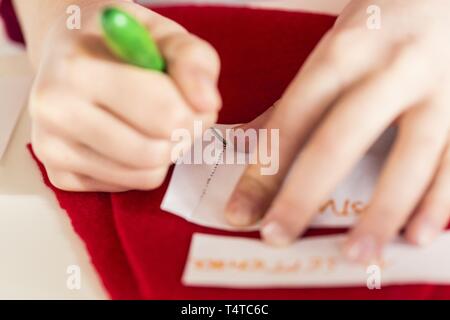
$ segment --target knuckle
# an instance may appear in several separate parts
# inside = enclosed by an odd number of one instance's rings
[[[159,188],[162,185],[165,180],[166,175],[167,171],[167,167],[162,169],[152,170],[145,173],[140,176],[140,181],[137,181],[136,187],[140,190],[150,190]]]
[[[209,50],[205,50],[205,47],[206,48],[210,49],[205,45],[203,41],[196,38],[195,38],[190,41],[188,41],[184,42],[180,49],[182,50],[180,50],[185,58],[189,60],[196,60],[204,58],[205,52],[209,52]]]
[[[354,47],[356,43],[360,42],[362,37],[362,33],[361,29],[357,28],[341,28],[337,29],[330,33],[330,40],[329,51],[331,55],[330,58],[338,59],[353,52],[354,52]]]
[[[33,148],[36,156],[44,165],[48,166],[52,164],[55,162],[52,156],[51,149],[51,145],[50,147],[49,143],[44,140],[45,141],[34,141],[33,144]]]
[[[188,111],[186,107],[179,105],[180,106],[175,106],[168,112],[168,116],[166,120],[166,125],[165,127],[166,131],[165,133],[169,138],[172,134],[173,130],[176,129],[184,128],[188,127],[190,123],[193,118],[189,111]]]
[[[50,169],[49,171],[48,169],[48,177],[51,184],[55,187],[62,190],[66,190],[71,189],[71,187],[68,182],[60,172],[54,171]]]
[[[52,89],[41,92],[38,96],[34,96],[30,101],[30,115],[34,122],[38,123],[45,127],[58,128],[68,125],[84,123],[84,120],[78,112],[74,112],[76,109],[68,107],[68,103],[65,104],[60,102],[62,99],[56,95]]]
[[[220,64],[220,57],[219,55],[213,46],[204,40],[195,36],[189,36],[189,41],[186,41],[181,44],[179,49],[180,55],[184,61],[190,61],[203,67],[208,66],[206,67],[217,68]]]
[[[211,65],[218,66],[220,66],[220,57],[218,53],[213,46],[209,43],[203,40],[201,40],[202,43],[205,49],[204,50],[207,57],[208,61]]]
[[[329,39],[330,39],[323,52],[320,56],[321,62],[318,67],[322,72],[318,73],[324,78],[323,81],[329,81],[333,79],[338,82],[346,82],[347,75],[352,68],[354,68],[354,59],[359,60],[358,56],[361,55],[363,44],[361,39],[356,35],[356,31],[342,31],[338,32],[334,31],[328,35]]]
[[[434,70],[434,65],[430,61],[427,54],[425,53],[421,44],[414,41],[408,41],[410,42],[399,44],[394,50],[394,56],[392,64],[393,70],[403,74],[413,76],[420,77],[420,79],[424,80],[429,78]],[[413,64],[414,68],[410,68]]]
[[[37,158],[46,166],[56,167],[63,168],[69,168],[73,166],[76,162],[64,151],[66,151],[60,141],[54,139],[51,137],[47,136],[45,137],[33,142],[33,147]]]
[[[135,158],[137,161],[138,166],[141,166],[145,168],[150,168],[157,167],[168,164],[167,156],[169,152],[169,146],[167,142],[149,142],[145,141],[145,144],[137,149],[137,155]]]

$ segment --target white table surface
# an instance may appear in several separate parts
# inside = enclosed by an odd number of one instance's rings
[[[24,111],[18,124],[4,158],[0,162],[0,299],[105,299],[107,296],[96,273],[91,264],[83,243],[73,230],[66,214],[60,209],[52,192],[44,186],[39,172],[25,147],[30,140],[30,122],[28,113]],[[338,14],[348,0],[307,0],[273,1],[259,0],[261,1],[245,1],[245,5],[274,8],[297,9]],[[78,265],[81,270],[81,290],[69,290],[66,285],[67,277],[66,269],[71,265]],[[16,61],[10,68],[23,69],[22,62]],[[173,3],[182,1],[173,0],[163,1],[150,0],[145,2]],[[227,0],[233,5],[243,1],[237,0]],[[193,1],[196,2],[210,2],[219,3],[225,1]]]

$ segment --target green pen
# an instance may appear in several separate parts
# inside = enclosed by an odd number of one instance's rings
[[[146,27],[135,18],[129,14],[122,10],[114,7],[108,7],[103,10],[101,17],[101,22],[103,33],[103,37],[107,46],[113,55],[119,59],[129,64],[146,69],[163,72],[166,72],[166,63],[159,50]],[[223,138],[222,135],[215,127],[210,128],[213,132],[222,142],[226,147],[226,142]]]
[[[158,48],[146,27],[135,18],[122,10],[112,7],[108,7],[103,10],[101,17],[101,23],[105,42],[112,54],[126,63],[139,67],[152,70],[164,72],[166,68],[166,64]]]

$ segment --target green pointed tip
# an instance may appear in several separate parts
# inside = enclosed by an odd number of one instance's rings
[[[150,34],[146,27],[133,17],[122,10],[112,7],[108,7],[103,10],[101,17],[101,21],[104,38],[107,45],[111,52],[118,58],[127,63],[140,67],[153,70],[161,71],[165,71],[165,62]]]

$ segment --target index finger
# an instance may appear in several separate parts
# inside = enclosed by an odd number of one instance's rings
[[[163,57],[167,65],[167,72],[172,78],[180,90],[183,96],[194,110],[201,112],[207,112],[216,111],[221,105],[221,99],[217,88],[217,84],[220,70],[220,60],[218,55],[214,49],[209,43],[190,33],[176,22],[156,13],[145,10],[137,10],[137,13],[149,31]]]
[[[292,166],[289,174],[266,216],[261,232],[264,239],[269,242],[278,245],[285,245],[295,240],[297,236],[303,232],[325,199],[369,148],[398,115],[424,97],[428,91],[429,73],[426,63],[421,63],[414,49],[410,48],[397,55],[389,64],[386,71],[381,70],[361,83],[343,96],[311,138],[307,145]],[[416,62],[416,68],[409,68],[412,62]],[[405,86],[409,91],[404,90]]]
[[[261,164],[249,165],[236,187],[229,201],[225,212],[227,220],[234,225],[243,226],[252,224],[262,217],[283,181],[285,176],[299,149],[306,141],[309,134],[332,103],[347,86],[366,72],[375,58],[372,54],[371,45],[359,40],[353,47],[353,54],[342,54],[348,52],[343,48],[358,35],[345,33],[338,35],[332,32],[324,37],[300,71],[282,98],[263,128],[271,132],[271,129],[279,130],[279,150],[279,170],[275,175],[267,176],[261,176]],[[369,54],[361,54],[362,48],[368,49]],[[341,75],[345,73],[345,78]]]

